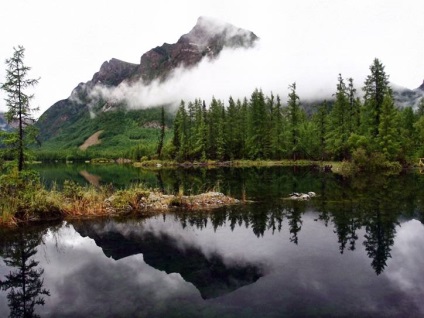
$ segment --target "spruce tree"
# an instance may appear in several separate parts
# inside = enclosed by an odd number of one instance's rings
[[[272,157],[275,159],[282,159],[282,138],[283,120],[281,100],[277,94],[275,105],[272,110],[272,117],[271,138],[271,143]]]
[[[165,131],[165,111],[163,105],[161,108],[161,127],[158,143],[157,150],[157,154],[158,158],[161,158],[162,154],[163,147],[164,143]]]
[[[334,155],[336,159],[346,159],[348,155],[347,141],[350,133],[350,104],[346,86],[342,77],[339,73],[336,95],[336,99],[330,115],[329,127],[327,137],[327,144],[328,148]]]
[[[384,96],[383,102],[381,106],[380,119],[378,130],[377,145],[378,143],[378,150],[384,154],[387,159],[392,160],[396,159],[399,154],[401,148],[400,146],[399,117],[393,101],[389,93]]]
[[[188,117],[184,101],[181,101],[180,106],[177,112],[174,122],[174,134],[173,141],[174,151],[174,155],[178,161],[182,161],[187,159],[188,151],[188,144],[187,140],[188,138],[187,127]]]
[[[209,118],[208,122],[209,126],[209,151],[208,158],[213,159],[222,160],[224,156],[224,143],[223,110],[223,106],[222,102],[214,98],[213,96],[209,111]]]
[[[321,160],[326,160],[326,155],[328,126],[328,121],[329,107],[326,100],[320,105],[319,105],[317,110],[313,117],[313,122],[315,123],[318,142],[317,149]]]
[[[23,46],[18,46],[18,49],[14,48],[14,53],[12,57],[6,60],[7,69],[6,70],[6,79],[5,83],[1,84],[1,88],[7,93],[6,103],[8,110],[6,114],[6,118],[9,124],[16,122],[17,126],[16,132],[9,133],[5,135],[4,142],[17,160],[18,171],[22,171],[24,166],[25,158],[25,154],[29,144],[35,142],[36,130],[33,125],[35,121],[32,113],[39,108],[31,108],[30,103],[34,96],[27,94],[26,89],[34,86],[38,83],[39,79],[28,79],[27,76],[31,68],[24,65],[25,50]]]
[[[269,150],[269,146],[270,142],[268,135],[268,130],[267,113],[265,99],[263,92],[261,90],[255,89],[251,96],[250,103],[249,130],[249,155],[251,159],[262,159],[267,158]]]
[[[390,96],[392,93],[389,84],[388,75],[386,75],[384,65],[376,58],[373,63],[370,67],[371,74],[367,76],[363,90],[365,94],[364,99],[364,105],[367,112],[368,122],[368,131],[372,137],[376,137],[378,134],[383,103],[385,95],[389,94]]]
[[[289,85],[288,104],[288,108],[290,121],[291,141],[291,152],[293,160],[296,160],[299,149],[299,141],[300,135],[299,131],[300,125],[300,117],[301,115],[300,110],[299,97],[296,93],[296,83]]]
[[[360,109],[361,105],[360,101],[358,97],[356,97],[356,90],[354,87],[353,82],[353,78],[349,78],[348,80],[347,93],[349,101],[348,126],[347,124],[347,126],[349,133],[355,133],[358,131],[360,124]]]
[[[228,155],[231,160],[233,160],[237,154],[237,148],[240,147],[239,142],[238,135],[239,125],[237,109],[236,104],[231,96],[229,100],[226,119],[225,122],[225,146],[227,150]]]

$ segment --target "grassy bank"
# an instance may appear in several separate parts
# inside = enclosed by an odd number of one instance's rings
[[[34,171],[26,171],[19,173],[15,171],[0,177],[0,226],[15,226],[20,223],[72,218],[83,218],[107,216],[115,216],[129,214],[148,214],[168,211],[175,208],[194,209],[202,209],[213,208],[225,205],[238,203],[239,201],[216,192],[210,192],[192,196],[186,196],[182,194],[174,195],[166,195],[157,191],[151,190],[141,185],[136,186],[123,190],[116,190],[109,186],[82,186],[67,180],[60,191],[55,187],[50,190],[45,189]]]
[[[137,167],[220,167],[224,166],[245,167],[256,167],[279,166],[315,166],[324,168],[325,167],[335,167],[339,168],[342,166],[342,162],[319,161],[307,160],[241,160],[225,161],[205,160],[207,161],[180,162],[168,160],[145,160],[138,162],[134,162],[133,165]]]

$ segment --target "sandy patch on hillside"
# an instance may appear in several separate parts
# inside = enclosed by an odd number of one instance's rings
[[[101,142],[101,140],[99,138],[100,134],[104,131],[102,130],[95,133],[88,138],[87,139],[79,148],[79,149],[84,151],[85,150],[89,147],[95,145],[100,144]]]

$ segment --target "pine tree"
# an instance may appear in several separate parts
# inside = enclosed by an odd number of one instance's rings
[[[313,117],[313,121],[317,129],[316,131],[318,142],[317,149],[320,155],[321,160],[326,160],[326,150],[327,146],[326,139],[328,132],[328,121],[329,107],[327,101],[324,101],[320,106],[319,104],[317,111]]]
[[[161,108],[161,128],[158,143],[157,150],[157,154],[158,158],[161,158],[162,154],[163,147],[164,143],[165,131],[165,111],[163,105]]]
[[[294,83],[290,85],[289,84],[288,104],[289,116],[290,120],[291,142],[291,153],[294,161],[296,161],[299,149],[299,140],[300,136],[299,132],[300,124],[300,118],[301,114],[300,110],[299,97],[296,93],[296,83]]]
[[[380,123],[378,128],[378,132],[377,143],[380,151],[384,154],[387,159],[392,160],[396,159],[399,154],[400,150],[400,146],[399,117],[393,101],[389,93],[384,96],[383,102],[381,106],[380,119]]]
[[[367,111],[368,125],[369,132],[372,137],[376,137],[378,134],[383,103],[385,95],[389,94],[390,96],[392,93],[389,84],[388,75],[386,75],[383,64],[376,58],[373,63],[370,67],[371,74],[367,76],[363,90],[365,94],[364,98],[364,102],[365,110]]]
[[[249,123],[249,104],[247,98],[245,97],[240,105],[240,121],[241,139],[242,147],[240,151],[240,158],[246,159],[248,156],[248,141],[249,135],[248,131]]]
[[[174,151],[174,155],[178,161],[182,161],[187,159],[188,155],[188,144],[187,140],[188,136],[187,129],[187,123],[188,119],[187,112],[185,108],[185,104],[184,101],[181,101],[180,106],[177,112],[174,122],[174,134],[173,141]]]
[[[350,107],[349,98],[345,84],[341,74],[339,74],[336,94],[336,99],[332,110],[330,114],[329,127],[327,137],[327,144],[328,148],[334,155],[338,159],[346,159],[348,156],[348,150],[347,143],[350,133]]]
[[[399,129],[400,131],[400,135],[401,153],[405,157],[412,157],[418,145],[418,137],[415,130],[414,125],[417,120],[417,116],[414,113],[412,107],[406,107],[399,112],[400,120],[400,125]]]
[[[268,130],[267,113],[265,99],[263,92],[261,90],[255,89],[251,96],[250,102],[249,131],[249,136],[248,140],[249,146],[249,157],[252,159],[262,159],[267,158],[268,154],[269,146],[270,141],[268,137]]]
[[[358,97],[356,97],[356,90],[354,87],[353,82],[353,78],[349,78],[348,81],[347,92],[349,103],[348,123],[347,127],[350,134],[352,133],[356,133],[358,131],[360,124],[360,109],[361,105],[360,101]]]
[[[225,147],[227,150],[228,155],[230,160],[233,160],[235,157],[237,152],[237,148],[240,147],[238,135],[238,131],[239,129],[238,124],[239,124],[236,104],[231,96],[230,96],[225,123]]]
[[[18,46],[18,49],[14,48],[14,54],[10,59],[6,59],[6,82],[0,86],[7,93],[6,104],[8,108],[6,115],[8,123],[16,122],[18,126],[16,132],[8,133],[4,139],[5,143],[11,151],[14,157],[16,157],[18,162],[18,171],[22,171],[24,166],[25,158],[25,154],[29,144],[35,142],[35,138],[37,132],[33,124],[35,120],[32,115],[33,112],[38,110],[38,108],[31,108],[30,103],[34,96],[26,94],[26,89],[34,86],[38,83],[39,79],[28,79],[27,76],[31,68],[23,64],[25,50],[23,46]]]
[[[271,141],[272,157],[275,159],[282,159],[283,152],[282,149],[282,140],[283,120],[281,100],[277,94],[275,105],[272,110],[272,115],[273,123],[271,129]]]
[[[208,120],[209,128],[209,151],[208,158],[213,159],[222,160],[224,156],[224,144],[223,109],[222,101],[216,100],[213,96],[209,111],[209,122]]]

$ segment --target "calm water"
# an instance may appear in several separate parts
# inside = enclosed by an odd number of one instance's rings
[[[7,232],[1,232],[0,261],[0,276],[3,286],[0,292],[0,316],[21,317],[23,309],[43,317],[424,317],[424,175],[415,173],[392,177],[378,175],[359,178],[344,178],[307,169],[279,168],[255,169],[171,170],[151,172],[120,166],[107,166],[58,168],[38,167],[47,185],[54,180],[59,184],[64,175],[81,183],[88,182],[79,172],[84,171],[99,178],[98,182],[121,187],[140,182],[171,192],[182,189],[187,193],[215,189],[239,197],[245,196],[255,202],[242,206],[228,207],[212,211],[179,211],[150,218],[110,219],[44,224]],[[282,199],[293,191],[315,191],[319,196],[308,202],[293,202]]]

